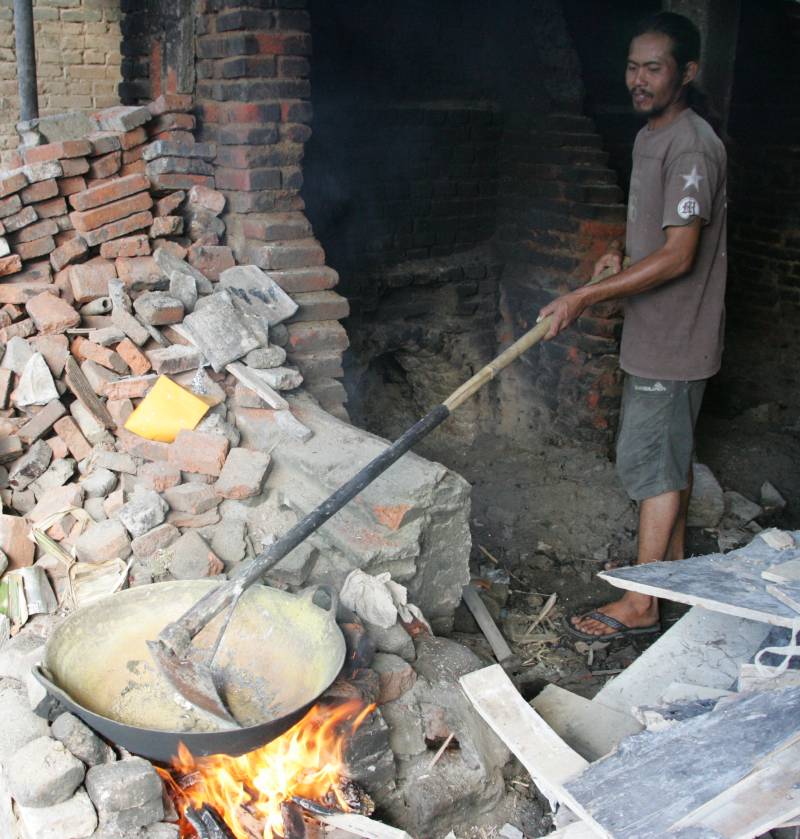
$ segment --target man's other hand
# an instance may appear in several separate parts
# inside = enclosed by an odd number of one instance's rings
[[[593,269],[592,277],[594,278],[601,274],[603,271],[610,270],[612,274],[616,274],[620,272],[622,267],[622,252],[616,251],[610,251],[602,255],[596,262]]]
[[[557,298],[540,310],[537,323],[549,315],[551,318],[550,327],[543,340],[549,340],[571,325],[582,313],[586,305],[578,294],[572,292]]]

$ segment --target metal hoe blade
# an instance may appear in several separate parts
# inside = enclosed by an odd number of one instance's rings
[[[222,729],[229,730],[241,727],[226,707],[215,684],[211,668],[205,663],[187,659],[181,659],[161,641],[147,641],[150,652],[160,670],[182,696],[190,703],[216,718]]]

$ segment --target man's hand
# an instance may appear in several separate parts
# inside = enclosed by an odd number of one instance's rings
[[[604,271],[610,269],[612,274],[616,274],[620,272],[622,267],[622,252],[615,250],[603,254],[596,262],[593,269],[592,278],[596,277]]]
[[[586,307],[586,304],[578,293],[571,292],[552,301],[540,310],[537,323],[547,316],[551,316],[551,325],[543,340],[550,340],[573,323],[582,313]]]

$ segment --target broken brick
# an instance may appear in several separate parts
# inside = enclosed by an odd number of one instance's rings
[[[126,338],[117,345],[117,352],[129,367],[134,375],[138,376],[147,373],[151,368],[151,364],[148,359],[129,338]]]
[[[50,261],[55,271],[60,271],[68,265],[72,263],[88,251],[88,247],[86,243],[79,235],[56,247],[50,254]]]
[[[154,216],[158,217],[171,215],[180,205],[184,200],[187,194],[183,191],[176,191],[156,201],[154,211]]]
[[[30,566],[33,562],[35,550],[35,545],[28,537],[28,525],[22,517],[7,515],[0,515],[0,548],[6,555],[9,561],[9,569]]]
[[[134,301],[134,310],[145,322],[153,326],[177,323],[183,320],[184,312],[183,304],[178,300],[163,292],[145,292]]]
[[[19,272],[22,267],[22,261],[19,255],[14,254],[0,258],[0,276],[5,276]]]
[[[70,328],[77,326],[80,322],[80,315],[74,308],[61,299],[48,292],[44,292],[28,300],[25,307],[39,332],[43,334],[52,334],[61,333]]]
[[[227,499],[242,499],[252,497],[259,494],[270,463],[270,456],[263,452],[240,448],[232,448],[228,455],[218,480],[214,486],[215,492]]]
[[[229,441],[220,435],[186,430],[181,430],[169,449],[169,461],[185,472],[198,473],[208,475],[219,476],[225,461],[229,447]]]
[[[120,355],[115,351],[88,340],[78,335],[72,342],[71,351],[74,356],[82,360],[92,361],[122,376],[128,372],[128,366]]]
[[[152,238],[158,238],[163,236],[180,235],[183,231],[183,218],[179,216],[163,216],[155,218],[149,230],[149,236]]]
[[[154,491],[163,493],[164,491],[181,483],[182,478],[180,469],[176,466],[167,462],[150,462],[142,465],[138,472],[139,483],[143,486]]]
[[[55,423],[53,427],[57,435],[64,443],[76,461],[80,461],[92,454],[92,446],[88,443],[75,422],[71,417],[63,417]]]
[[[188,205],[194,207],[202,207],[210,211],[215,215],[221,214],[225,207],[226,199],[223,193],[211,188],[197,185],[191,188],[188,194]]]
[[[223,246],[210,246],[201,245],[191,247],[188,252],[188,262],[213,281],[218,281],[221,273],[229,268],[234,267],[236,263],[230,248]]]
[[[142,397],[146,395],[155,383],[157,376],[154,374],[126,378],[107,384],[104,390],[104,394],[109,400],[132,399]]]
[[[67,355],[69,354],[68,341],[64,334],[38,334],[28,339],[28,344],[33,350],[42,354],[53,376],[57,378],[62,375]]]

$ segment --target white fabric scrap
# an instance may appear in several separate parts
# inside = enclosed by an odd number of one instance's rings
[[[348,575],[340,592],[340,599],[344,606],[356,612],[361,618],[382,628],[390,628],[397,622],[397,608],[391,591],[387,585],[391,580],[390,574],[385,572],[375,576],[367,574],[359,569],[355,569]]]

